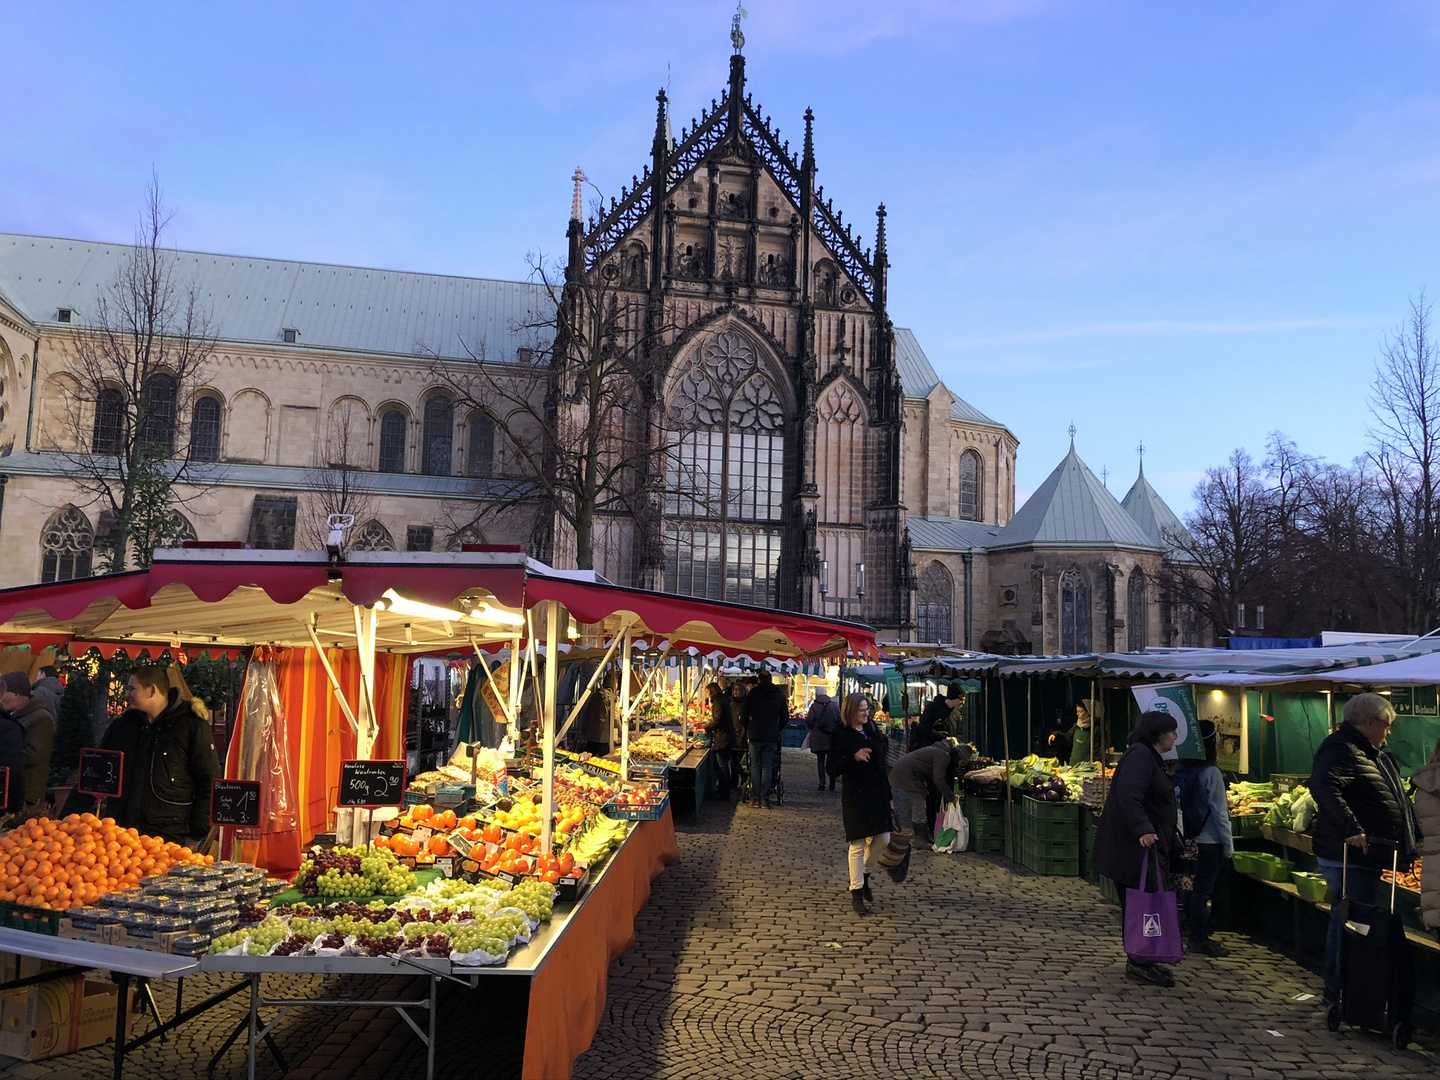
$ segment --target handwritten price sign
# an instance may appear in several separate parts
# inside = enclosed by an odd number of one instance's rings
[[[405,762],[401,760],[389,761],[353,761],[342,761],[338,804],[342,807],[371,808],[398,806],[402,803],[405,784]]]

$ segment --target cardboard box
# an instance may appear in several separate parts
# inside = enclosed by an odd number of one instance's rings
[[[37,1061],[101,1044],[114,1035],[120,988],[110,982],[90,981],[78,975],[0,993],[0,1054],[26,1061]]]
[[[0,953],[0,983],[8,982],[67,966],[54,961],[7,953]]]
[[[95,928],[82,929],[75,927],[68,919],[62,921],[59,936],[64,939],[86,941],[103,944],[117,944],[123,931],[123,927],[118,924],[103,924]]]

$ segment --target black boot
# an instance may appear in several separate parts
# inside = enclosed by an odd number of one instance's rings
[[[873,903],[874,899],[870,884],[870,873],[864,874],[864,883],[861,891],[864,899],[867,903]]]
[[[914,829],[913,840],[913,846],[918,846],[924,848],[931,848],[934,844],[934,837],[927,822],[916,822],[912,824]]]
[[[868,914],[869,910],[865,902],[863,894],[863,889],[851,889],[852,907],[855,913],[862,916]]]

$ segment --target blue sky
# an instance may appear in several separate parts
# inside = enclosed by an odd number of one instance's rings
[[[1183,513],[1199,475],[1238,445],[1257,451],[1277,427],[1310,452],[1345,462],[1366,449],[1366,398],[1378,346],[1431,274],[1440,241],[1440,6],[1428,2],[961,0],[880,5],[852,0],[752,1],[744,26],[750,90],[795,145],[806,106],[814,107],[820,182],[872,242],[874,205],[888,205],[893,319],[914,329],[947,384],[1020,437],[1019,491],[1033,491],[1063,455],[1072,419],[1081,455],[1123,495],[1143,439],[1151,482]],[[500,4],[22,3],[6,3],[5,128],[0,145],[0,230],[128,241],[152,165],[176,214],[169,239],[180,247],[480,276],[524,278],[527,254],[560,255],[575,166],[611,195],[647,160],[657,87],[669,86],[678,127],[725,85],[731,3]]]

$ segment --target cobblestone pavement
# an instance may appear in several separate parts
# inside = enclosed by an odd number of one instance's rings
[[[838,794],[815,792],[812,755],[786,749],[787,804],[770,812],[708,803],[698,824],[679,828],[681,859],[656,880],[650,900],[637,919],[637,943],[611,965],[606,1014],[591,1049],[576,1062],[575,1080],[787,1078],[1106,1078],[1394,1078],[1440,1076],[1440,1037],[1422,1032],[1418,1048],[1400,1055],[1375,1036],[1326,1032],[1318,999],[1319,977],[1244,935],[1220,935],[1230,956],[1186,958],[1173,991],[1140,986],[1124,978],[1118,913],[1084,880],[1037,877],[992,858],[915,853],[909,881],[899,887],[879,877],[876,914],[859,920],[849,910]],[[282,1019],[275,1036],[293,1064],[288,1080],[396,1080],[424,1075],[424,1049],[392,1011],[299,1009]],[[127,1077],[199,1078],[213,1051],[245,1013],[245,997],[239,996],[131,1057]],[[486,1076],[485,1051],[500,1034],[476,1021],[469,991],[442,989],[439,1078]],[[29,1080],[100,1080],[110,1075],[109,1046],[31,1065],[0,1063],[0,1076]],[[373,997],[423,994],[423,984],[401,978],[346,987]],[[265,984],[270,995],[316,993],[320,979],[297,977]],[[233,1047],[214,1076],[222,1080],[244,1076],[244,1053]],[[258,1075],[278,1078],[280,1071],[262,1056]],[[197,1001],[203,990],[186,985],[186,1001]]]

